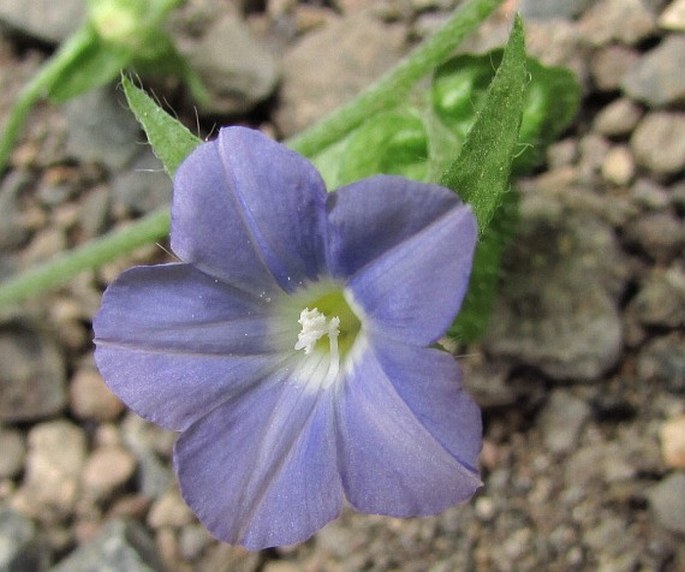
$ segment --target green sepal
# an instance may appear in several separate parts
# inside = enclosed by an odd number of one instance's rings
[[[518,139],[524,103],[524,95],[527,77],[525,47],[522,23],[517,16],[503,55],[502,61],[487,91],[483,105],[467,135],[459,155],[442,176],[441,183],[457,192],[465,202],[471,206],[479,225],[480,239],[472,272],[474,282],[460,312],[466,317],[456,321],[450,333],[458,338],[472,340],[478,337],[487,318],[494,294],[494,286],[499,270],[499,261],[505,238],[500,231],[501,221],[491,226],[495,213],[501,218],[508,210],[501,206],[510,188],[510,176],[513,159],[519,150]]]
[[[159,158],[168,174],[172,177],[181,162],[202,142],[200,138],[191,133],[186,127],[167,113],[144,91],[134,85],[130,78],[122,76],[122,86],[130,108],[145,131],[146,135],[155,155]]]
[[[457,318],[447,334],[468,343],[476,341],[485,333],[490,319],[493,301],[495,297],[499,280],[502,255],[514,232],[518,218],[519,193],[511,188],[503,197],[502,201],[486,231],[481,236],[476,248],[468,290]]]

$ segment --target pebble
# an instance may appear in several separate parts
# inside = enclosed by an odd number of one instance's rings
[[[561,207],[557,201],[539,195],[525,195],[521,204],[521,219],[518,236],[505,260],[505,278],[495,304],[490,328],[484,343],[492,355],[516,360],[538,368],[555,380],[595,380],[616,363],[622,347],[622,327],[614,294],[623,282],[623,257],[611,229],[593,217]]]
[[[58,3],[51,0],[32,0],[28,2],[24,0],[3,0],[0,4],[0,19],[10,27],[31,36],[49,43],[60,43],[77,30],[85,18],[85,6],[83,0],[62,0]]]
[[[27,240],[29,236],[29,230],[25,223],[20,205],[20,196],[31,183],[30,179],[24,171],[18,170],[9,173],[0,183],[0,250],[7,252],[22,246]]]
[[[683,55],[685,51],[685,36],[676,34],[666,38],[656,47],[639,59],[625,75],[621,85],[626,94],[636,100],[641,101],[652,107],[661,107],[685,102],[685,59]]]
[[[648,381],[663,381],[671,392],[678,394],[685,392],[685,339],[680,335],[674,333],[669,335],[655,338],[643,347],[638,355],[637,370],[639,376]]]
[[[631,138],[630,142],[637,164],[646,168],[658,175],[667,175],[676,173],[685,167],[685,113],[681,112],[655,111],[646,115],[638,125]]]
[[[245,21],[235,14],[228,13],[208,23],[201,40],[190,43],[186,55],[191,66],[198,74],[209,93],[209,101],[200,103],[200,111],[205,114],[234,114],[249,111],[273,93],[280,76],[279,68],[275,58],[249,29]]]
[[[578,438],[583,427],[591,415],[591,408],[585,401],[576,397],[566,390],[557,389],[551,393],[547,402],[542,410],[538,419],[538,425],[546,447],[552,452],[558,454],[567,453],[577,447]]]
[[[657,211],[666,209],[669,205],[671,201],[668,191],[662,186],[657,183],[645,178],[639,178],[634,184],[631,189],[631,200],[640,207],[649,210]]]
[[[165,527],[180,528],[193,522],[195,518],[192,512],[182,499],[176,487],[170,489],[163,495],[153,503],[147,518],[147,522],[150,527],[155,530]]]
[[[7,508],[0,507],[0,571],[5,572],[41,572],[48,569],[50,556],[46,546],[42,541],[33,523],[22,515]]]
[[[620,145],[612,148],[605,157],[601,167],[601,172],[604,179],[610,184],[621,187],[625,187],[629,185],[634,178],[636,169],[635,164],[630,148],[626,145]]]
[[[622,97],[615,100],[601,109],[596,115],[593,123],[593,127],[598,133],[607,137],[621,137],[629,135],[634,129],[642,117],[642,112],[639,106],[627,97]]]
[[[662,480],[648,492],[648,499],[657,519],[666,529],[683,534],[685,534],[685,474],[680,472],[674,472]]]
[[[672,468],[685,468],[685,415],[680,415],[664,422],[660,429],[660,435],[663,459],[667,467]]]
[[[24,480],[13,501],[30,514],[50,522],[55,520],[60,521],[70,515],[79,499],[81,473],[86,459],[86,436],[81,428],[66,420],[58,420],[37,424],[28,433],[28,450]]]
[[[660,16],[658,22],[659,26],[665,29],[676,31],[685,32],[685,0],[673,0],[666,8]]]
[[[17,476],[23,468],[26,451],[26,444],[23,435],[20,431],[0,426],[0,450],[2,453],[0,456],[0,480]]]
[[[107,499],[117,490],[126,484],[132,477],[136,468],[136,461],[134,456],[124,448],[116,446],[104,446],[95,450],[89,457],[83,469],[83,484],[85,489],[98,500]]]
[[[0,371],[0,421],[11,422],[37,420],[57,413],[63,410],[67,402],[64,357],[53,339],[28,323],[16,321],[0,327],[0,363],[2,367]]]
[[[84,163],[97,163],[103,165],[113,172],[123,169],[132,159],[137,150],[135,143],[139,137],[140,127],[134,116],[130,111],[121,92],[117,92],[114,87],[108,85],[93,89],[68,101],[64,106],[64,113],[69,126],[65,152],[72,158]]]
[[[143,152],[136,156],[123,172],[117,174],[112,183],[112,191],[113,199],[116,205],[122,207],[123,212],[135,216],[147,213],[161,206],[170,204],[171,198],[171,181],[160,162],[154,155],[150,147],[146,147]]]
[[[655,33],[657,29],[655,16],[641,0],[598,0],[584,13],[579,22],[580,32],[591,45],[602,46],[614,41],[629,45],[633,45]]]
[[[608,92],[618,90],[627,72],[635,66],[640,61],[640,53],[636,50],[626,46],[616,44],[607,46],[596,51],[592,56],[590,62],[590,69],[595,86],[601,91]]]
[[[525,21],[529,19],[571,19],[581,14],[590,4],[592,0],[571,0],[561,1],[539,0],[521,0],[516,8]]]
[[[163,572],[164,568],[156,552],[154,542],[145,529],[139,524],[133,521],[113,520],[91,541],[78,547],[75,551],[59,562],[50,572],[92,572],[98,570],[107,570],[107,572]]]
[[[642,325],[670,328],[685,326],[685,272],[678,266],[673,266],[665,272],[656,271],[640,289],[638,293],[629,305],[628,310]]]
[[[651,258],[662,263],[668,263],[680,254],[685,240],[685,229],[680,219],[673,213],[666,211],[664,212],[647,212],[632,222],[626,229],[625,238],[628,243],[638,246]]]
[[[403,45],[403,35],[400,29],[384,25],[365,12],[362,12],[313,31],[302,38],[299,43],[285,53],[282,61],[283,75],[280,104],[276,112],[276,122],[281,132],[287,136],[294,134],[356,95],[362,89],[374,81],[398,59]]]
[[[70,408],[73,414],[80,419],[92,419],[98,421],[110,421],[116,419],[125,409],[124,405],[109,389],[98,372],[90,367],[82,367],[74,375],[69,386]]]

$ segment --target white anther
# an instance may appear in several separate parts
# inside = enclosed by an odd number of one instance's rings
[[[329,336],[329,346],[332,360],[338,361],[338,341],[340,320],[336,315],[329,320],[326,316],[316,308],[312,309],[304,308],[301,313],[298,322],[301,326],[301,330],[294,348],[296,350],[304,349],[305,354],[310,354],[316,343],[322,336]]]

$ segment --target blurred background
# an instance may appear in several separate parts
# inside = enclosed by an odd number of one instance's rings
[[[523,14],[529,52],[544,63],[570,67],[583,87],[582,109],[572,126],[548,151],[544,167],[516,183],[522,194],[519,229],[507,252],[496,306],[487,336],[477,344],[453,347],[465,371],[465,382],[483,409],[486,433],[481,463],[485,485],[471,502],[431,518],[403,520],[356,514],[349,510],[305,544],[252,553],[213,541],[180,499],[169,464],[174,435],[151,426],[126,409],[107,389],[93,364],[91,321],[105,286],[131,264],[166,260],[164,249],[153,244],[96,271],[84,272],[68,285],[0,313],[0,571],[322,571],[676,571],[685,569],[685,179],[685,0],[510,0],[459,50],[481,53],[504,43],[514,11]],[[257,127],[280,139],[292,136],[357,93],[442,24],[459,2],[451,0],[187,0],[170,13],[164,28],[207,91],[199,103],[180,74],[139,72],[142,84],[192,131],[204,138],[229,122]],[[170,203],[171,185],[128,107],[116,80],[59,104],[41,101],[31,111],[0,177],[0,280]],[[77,30],[87,15],[84,0],[0,0],[0,130],[4,129],[14,100],[60,45]]]

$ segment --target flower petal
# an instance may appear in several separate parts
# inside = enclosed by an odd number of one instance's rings
[[[221,540],[253,550],[303,541],[339,514],[342,503],[342,489],[336,465],[331,392],[315,393],[293,380],[275,375],[250,391],[231,399],[189,428],[178,440],[175,449],[174,460],[183,497],[211,533]]]
[[[469,429],[449,427],[457,421],[454,417],[443,418],[444,405],[433,418],[423,410],[425,406],[434,404],[432,398],[420,399],[406,386],[415,383],[423,386],[426,392],[434,390],[425,386],[432,377],[445,375],[444,365],[431,357],[419,359],[426,370],[419,372],[412,368],[402,374],[403,379],[389,380],[388,373],[396,374],[394,365],[386,373],[372,348],[367,348],[354,369],[342,382],[337,398],[338,416],[338,455],[344,490],[350,503],[359,511],[403,517],[431,515],[470,497],[481,484],[476,470],[453,456],[452,451],[461,447],[448,447],[442,442]],[[399,358],[404,362],[419,355],[417,351]],[[474,446],[466,445],[466,451],[470,452]],[[458,410],[461,404],[457,401],[454,405]],[[474,428],[474,433],[481,431],[479,426]],[[402,396],[396,388],[401,386]]]
[[[397,393],[411,410],[416,417],[438,442],[466,467],[476,470],[477,460],[482,445],[482,423],[480,409],[469,395],[463,389],[461,383],[461,371],[455,359],[445,351],[404,345],[382,338],[372,342],[378,362]]]
[[[123,273],[104,293],[102,305],[94,320],[97,365],[110,388],[130,407],[142,416],[169,428],[182,429],[232,394],[264,375],[264,371],[275,367],[277,344],[269,331],[268,304],[257,301],[186,264],[171,264],[148,267],[135,267]]]
[[[325,266],[325,186],[317,171],[306,159],[254,130],[238,127],[221,129],[217,140],[200,146],[181,164],[174,180],[171,240],[173,250],[185,261],[240,287],[269,290],[275,282],[288,292],[304,282],[314,280]]]
[[[476,221],[469,207],[457,203],[416,233],[408,235],[359,270],[348,280],[347,287],[367,318],[364,326],[382,336],[419,345],[429,345],[443,335],[457,314],[468,285],[477,234]]]
[[[459,207],[461,203],[453,192],[437,185],[418,182],[395,176],[379,175],[350,184],[329,195],[329,250],[333,275],[347,278],[370,262],[398,244],[410,238],[442,216],[450,209]]]

